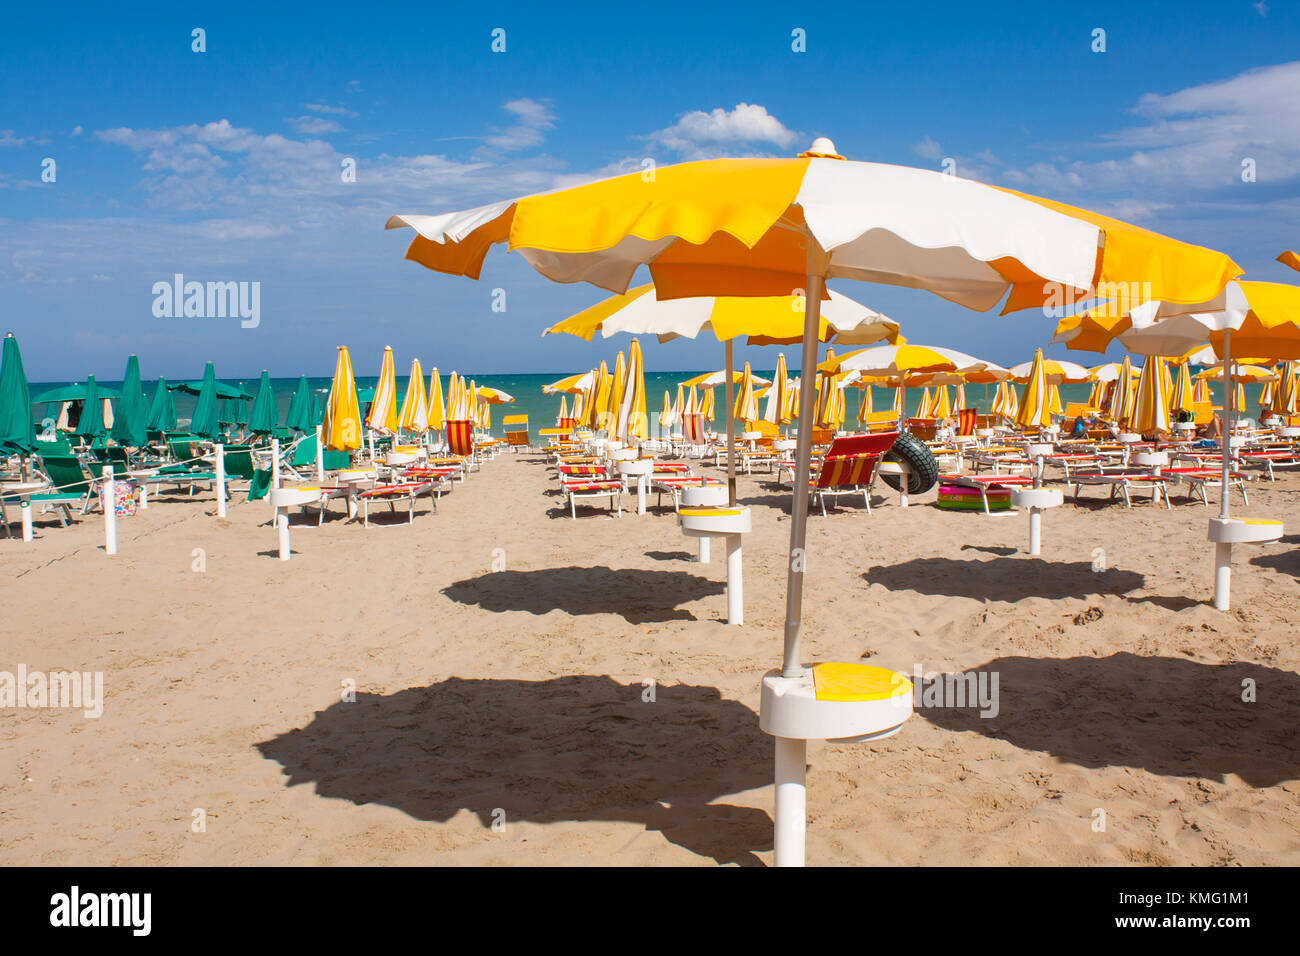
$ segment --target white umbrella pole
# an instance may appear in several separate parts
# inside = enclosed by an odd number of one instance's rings
[[[737,502],[735,466],[734,457],[735,450],[734,443],[735,422],[734,424],[733,339],[728,339],[725,344],[726,381],[725,386],[727,451],[728,455],[728,507],[735,507]]]
[[[103,508],[105,519],[105,546],[106,554],[114,556],[117,552],[115,500],[115,485],[112,465],[106,465],[103,470],[102,475],[103,482],[102,486]]]
[[[1224,385],[1223,426],[1221,436],[1221,490],[1220,519],[1229,519],[1229,482],[1235,389],[1232,373],[1231,342],[1231,329],[1224,332],[1224,348],[1223,361]],[[1230,542],[1220,541],[1215,543],[1215,587],[1214,606],[1220,610],[1228,610],[1230,605],[1231,557],[1232,546]]]
[[[323,445],[321,437],[321,426],[317,425],[315,429],[316,461],[316,477],[318,481],[324,481],[323,454]]]
[[[226,479],[224,459],[224,445],[218,442],[215,446],[215,487],[217,499],[217,517],[226,518]]]

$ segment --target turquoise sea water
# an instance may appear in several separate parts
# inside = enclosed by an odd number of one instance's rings
[[[507,414],[528,414],[531,431],[536,434],[537,428],[554,425],[559,411],[560,397],[543,395],[542,387],[572,372],[559,372],[546,374],[484,375],[465,374],[479,385],[503,390],[517,398],[514,404],[493,407],[491,432],[502,435],[501,418]],[[658,434],[658,418],[665,390],[674,401],[678,383],[708,370],[645,373],[648,409],[652,435]],[[299,381],[295,378],[272,378],[272,385],[279,409],[279,419],[282,423]],[[967,404],[988,412],[995,386],[967,385],[966,391]],[[1060,389],[1063,402],[1087,400],[1090,385],[1064,385]],[[173,392],[179,418],[183,420],[190,416],[196,398],[180,392]],[[855,420],[861,393],[854,387],[845,391],[847,406],[847,424]],[[880,409],[891,407],[894,390],[873,388],[873,408]],[[1258,415],[1258,385],[1248,385],[1246,415]],[[251,394],[256,392],[260,380],[253,379],[220,379],[225,383],[239,387]],[[308,378],[311,388],[317,391],[323,405],[331,382],[330,378]],[[908,389],[908,414],[914,413],[922,395],[922,389]],[[32,382],[30,391],[35,394],[69,382]],[[48,414],[57,414],[57,406],[46,410],[37,405],[33,410],[38,421]],[[373,377],[357,377],[358,388],[373,387],[378,380]],[[398,398],[405,393],[408,379],[404,376],[397,379]],[[144,383],[145,395],[151,400],[157,381],[153,380]],[[1221,404],[1221,386],[1211,385],[1215,404]],[[721,410],[724,388],[715,389],[716,406]],[[755,374],[771,379],[774,370],[754,369]],[[102,381],[102,385],[120,389],[121,382]],[[444,397],[448,389],[445,376],[442,380]],[[573,396],[567,396],[567,403],[571,408]]]

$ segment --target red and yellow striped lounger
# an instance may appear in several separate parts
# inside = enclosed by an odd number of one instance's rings
[[[591,498],[606,497],[610,498],[611,508],[621,519],[621,497],[624,489],[622,481],[614,479],[592,480],[561,481],[562,490],[569,500],[572,518],[576,520],[576,499],[581,498]]]
[[[358,496],[364,507],[364,526],[368,528],[368,510],[371,501],[384,501],[388,503],[391,511],[395,512],[395,502],[403,498],[408,499],[408,524],[413,522],[415,500],[422,491],[432,491],[432,483],[428,481],[417,481],[390,485],[379,486],[362,491]],[[437,511],[436,499],[431,495],[433,511]]]
[[[1075,485],[1074,498],[1077,503],[1082,484],[1110,486],[1110,498],[1114,498],[1117,491],[1121,493],[1127,507],[1131,507],[1130,491],[1142,487],[1151,487],[1154,496],[1163,497],[1167,509],[1171,510],[1165,475],[1148,472],[1098,472],[1094,473],[1078,473],[1070,477],[1070,482]]]

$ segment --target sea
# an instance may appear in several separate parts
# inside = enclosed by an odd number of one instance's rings
[[[542,387],[575,372],[562,371],[542,374],[464,374],[480,386],[489,386],[514,396],[514,403],[492,407],[491,432],[499,436],[503,434],[501,419],[505,415],[527,414],[531,431],[555,425],[560,411],[560,395],[544,395]],[[651,437],[658,436],[658,417],[666,393],[674,402],[678,383],[709,370],[700,370],[644,373]],[[279,421],[283,422],[293,395],[298,387],[298,377],[270,379],[278,407]],[[990,408],[995,386],[966,385],[966,404],[986,413]],[[850,427],[855,420],[863,392],[851,386],[845,390],[846,424]],[[196,398],[175,390],[173,394],[181,427],[190,418]],[[1063,403],[1086,401],[1090,390],[1089,384],[1060,386]],[[895,390],[872,387],[873,408],[880,410],[891,407]],[[331,384],[330,377],[308,377],[309,386],[323,405]],[[1247,385],[1247,416],[1257,416],[1259,411],[1257,401],[1260,385]],[[256,394],[260,378],[218,380]],[[908,389],[907,412],[914,415],[922,396],[922,389]],[[30,382],[30,390],[33,395],[71,382]],[[43,409],[35,406],[35,421],[58,414],[57,405]],[[356,377],[358,390],[377,385],[377,377]],[[407,389],[408,377],[402,376],[397,379],[398,402]],[[157,380],[146,380],[142,388],[151,402]],[[1221,385],[1212,382],[1211,390],[1215,405],[1221,405]],[[716,408],[722,410],[724,389],[720,385],[715,391]],[[775,370],[754,369],[754,374],[771,379]],[[120,390],[121,382],[98,380],[101,385]],[[443,395],[447,394],[448,384],[445,376],[442,381]],[[565,396],[567,407],[572,407],[573,395]]]

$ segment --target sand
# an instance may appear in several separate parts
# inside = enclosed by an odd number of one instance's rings
[[[98,514],[64,529],[46,515],[32,544],[0,540],[2,669],[103,671],[106,700],[99,720],[61,708],[0,710],[0,864],[280,864],[618,865],[771,864],[772,744],[757,728],[759,677],[780,662],[789,502],[763,474],[741,479],[741,498],[754,507],[754,531],[745,541],[746,625],[726,626],[722,551],[700,566],[670,513],[612,518],[593,507],[571,520],[540,457],[521,454],[495,459],[431,510],[362,528],[359,523],[294,519],[292,561],[278,562],[268,504],[237,502],[218,520],[212,495],[165,495],[119,525],[119,555],[106,556]],[[1300,864],[1300,645],[1293,610],[1300,595],[1300,537],[1238,549],[1231,613],[1215,612],[1206,519],[1216,511],[1176,496],[1172,512],[1143,499],[1129,510],[1089,489],[1084,503],[1047,514],[1042,558],[1027,557],[1027,517],[947,513],[880,494],[869,518],[858,504],[810,519],[805,658],[867,662],[899,670],[998,674],[999,714],[981,718],[978,706],[921,707],[896,736],[874,744],[811,744],[807,857],[811,864]],[[1300,475],[1254,484],[1242,514],[1296,521]]]

